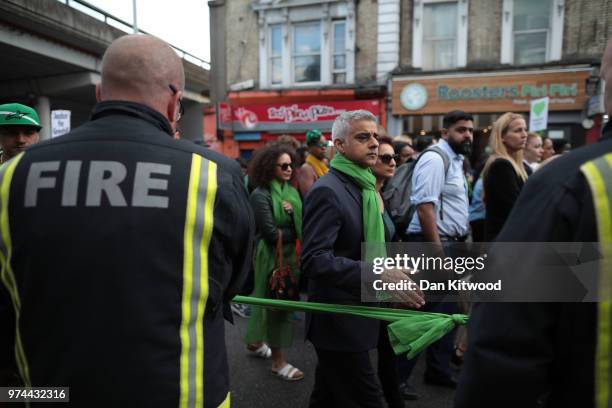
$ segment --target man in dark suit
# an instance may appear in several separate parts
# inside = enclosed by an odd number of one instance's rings
[[[378,141],[376,118],[369,112],[361,110],[342,113],[335,121],[332,130],[332,139],[338,155],[331,162],[331,170],[317,181],[307,195],[303,206],[304,212],[302,255],[302,267],[309,284],[309,300],[315,302],[343,304],[360,304],[361,284],[361,242],[371,242],[371,225],[364,225],[364,219],[374,223],[379,222],[380,208],[375,205],[373,218],[363,216],[373,209],[365,197],[371,193],[371,186],[364,186],[364,179],[369,179],[370,169],[377,161]],[[382,392],[367,352],[378,345],[379,321],[371,319],[333,314],[313,314],[308,318],[307,337],[314,345],[318,358],[314,388],[310,402],[311,407],[337,406],[348,407],[382,407]],[[417,308],[425,302],[416,292],[398,293],[405,304]],[[383,281],[396,281],[409,278],[403,271],[389,270],[382,274]]]

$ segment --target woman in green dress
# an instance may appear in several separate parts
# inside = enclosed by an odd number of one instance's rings
[[[254,292],[254,297],[266,297],[271,273],[275,266],[275,255],[278,236],[282,232],[284,262],[290,266],[299,282],[299,270],[296,257],[296,240],[301,238],[302,215],[301,200],[298,192],[289,183],[293,175],[293,164],[292,153],[282,146],[272,145],[258,151],[250,163],[249,172],[250,177],[257,187],[252,193],[250,197],[255,216],[257,229],[256,238]],[[287,362],[283,357],[282,349],[290,346],[293,340],[293,321],[291,312],[279,311],[253,306],[247,330],[246,340],[248,349],[255,352],[267,344],[271,347],[272,373],[289,382],[304,378],[304,373]]]

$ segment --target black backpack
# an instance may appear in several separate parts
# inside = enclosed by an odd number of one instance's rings
[[[413,173],[417,163],[424,154],[430,151],[436,152],[442,157],[444,164],[444,170],[445,178],[451,163],[446,153],[442,151],[439,147],[434,145],[428,148],[421,153],[416,161],[402,165],[398,167],[394,176],[386,184],[382,192],[382,196],[387,210],[399,233],[405,231],[411,221],[416,210],[416,206],[411,204],[410,198],[412,191],[412,181]],[[442,201],[443,197],[441,192],[440,197],[440,212],[442,208]]]

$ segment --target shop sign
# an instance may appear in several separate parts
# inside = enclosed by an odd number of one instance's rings
[[[582,110],[586,102],[585,83],[590,74],[590,68],[576,71],[561,71],[557,72],[543,71],[519,73],[504,75],[473,75],[446,77],[414,77],[407,79],[397,79],[392,82],[392,110],[394,115],[419,114],[442,114],[455,109],[478,113],[516,111],[530,111],[531,100],[546,97],[550,98],[549,110]]]
[[[296,130],[309,130],[315,127],[323,131],[329,131],[336,117],[346,111],[363,109],[373,113],[377,118],[380,114],[380,100],[354,100],[352,101],[320,102],[312,103],[265,104],[259,105],[233,106],[231,110],[233,131],[273,131]]]

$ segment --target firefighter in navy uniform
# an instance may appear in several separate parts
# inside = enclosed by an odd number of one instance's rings
[[[20,376],[26,386],[69,386],[71,406],[202,407],[229,406],[229,377],[224,335],[224,315],[230,319],[228,301],[241,289],[251,261],[254,221],[238,166],[233,161],[189,142],[173,139],[184,82],[182,63],[170,46],[151,36],[124,36],[110,45],[103,58],[101,83],[96,90],[98,100],[91,121],[60,138],[41,143],[5,164],[0,171],[0,208],[2,281],[8,290],[17,318],[15,354]]]
[[[469,324],[470,336],[468,350],[455,398],[455,408],[504,407],[612,407],[610,384],[610,331],[611,301],[595,303],[483,303],[474,305]],[[612,254],[612,176],[612,121],[604,127],[601,141],[573,151],[543,167],[529,179],[497,240],[505,242],[599,242],[604,262],[600,279],[612,279],[610,264]],[[606,83],[606,112],[612,116],[612,42],[610,40],[602,61],[601,74]],[[528,265],[523,262],[516,269],[517,277]],[[559,284],[553,278],[551,285]]]

